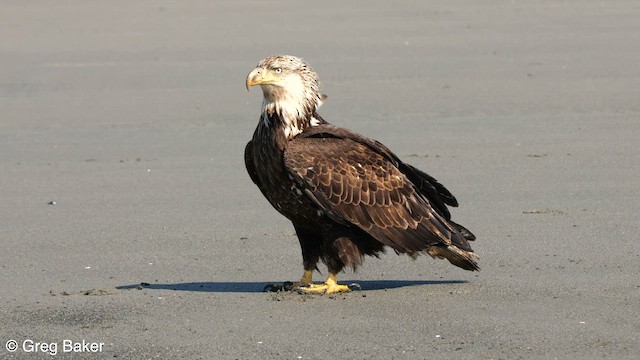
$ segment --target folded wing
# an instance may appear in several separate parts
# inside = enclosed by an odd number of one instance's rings
[[[423,251],[434,245],[453,245],[466,251],[472,251],[467,241],[446,219],[447,215],[437,212],[419,187],[426,184],[415,184],[399,168],[406,165],[395,161],[396,157],[385,148],[383,152],[374,151],[371,146],[356,139],[328,135],[296,138],[290,142],[284,157],[285,166],[296,180],[302,185],[306,192],[327,214],[338,222],[345,223],[357,226],[382,243],[402,253]]]

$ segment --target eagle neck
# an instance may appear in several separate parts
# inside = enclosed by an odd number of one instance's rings
[[[263,111],[261,117],[261,126],[269,128],[273,131],[281,133],[286,140],[290,140],[302,132],[309,127],[315,125],[314,118],[315,111],[314,107],[300,104],[292,106],[286,102],[276,101],[268,103],[266,99],[263,103]]]
[[[286,149],[288,143],[292,138],[286,137],[292,130],[285,130],[286,123],[277,113],[269,114],[263,111],[257,130],[257,134],[261,140],[262,143],[268,148],[272,148],[271,151],[282,152]]]

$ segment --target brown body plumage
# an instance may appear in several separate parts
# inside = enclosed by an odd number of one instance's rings
[[[452,221],[446,205],[457,206],[456,198],[431,176],[403,162],[381,143],[348,130],[327,123],[316,113],[322,97],[319,93],[317,76],[308,63],[296,57],[279,55],[266,58],[247,76],[247,87],[261,85],[264,96],[262,113],[253,137],[245,148],[245,163],[250,176],[270,203],[293,223],[301,245],[305,272],[301,283],[310,282],[312,273],[320,259],[327,265],[330,275],[327,284],[346,266],[355,268],[362,263],[365,255],[377,255],[387,246],[399,253],[414,255],[424,252],[436,257],[446,258],[453,264],[468,270],[478,270],[475,254],[467,241],[476,239],[472,233]],[[346,289],[331,286],[321,291],[334,292]]]

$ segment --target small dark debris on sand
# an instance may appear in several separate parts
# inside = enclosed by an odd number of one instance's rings
[[[523,211],[523,214],[541,214],[562,215],[566,215],[566,212],[562,210],[545,208],[546,209],[539,209],[527,210]]]
[[[61,295],[61,296],[80,295],[98,296],[111,295],[112,295],[120,293],[115,289],[88,289],[90,290],[86,290],[75,292],[71,292],[63,291],[59,293],[54,293],[56,292],[51,291],[48,293],[52,296],[56,296]]]

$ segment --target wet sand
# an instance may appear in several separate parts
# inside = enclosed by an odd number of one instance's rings
[[[27,352],[30,341],[57,345],[57,355],[76,358],[251,359],[530,359],[636,358],[640,352],[640,249],[639,234],[640,122],[640,9],[634,1],[498,2],[435,1],[399,4],[377,1],[348,5],[337,2],[312,3],[125,1],[91,2],[72,0],[64,2],[3,1],[0,11],[0,358],[49,358],[41,344],[38,353]],[[360,283],[363,290],[333,297],[261,292],[265,284],[298,279],[302,271],[299,246],[290,224],[270,207],[244,171],[243,150],[257,122],[261,93],[244,89],[244,77],[263,56],[285,52],[306,58],[320,75],[322,91],[330,96],[320,113],[330,122],[357,130],[386,144],[404,160],[432,174],[456,195],[461,206],[453,211],[454,219],[474,231],[482,272],[470,273],[425,256],[416,260],[391,254],[368,260],[358,272],[341,274],[342,281]],[[63,353],[65,341],[105,343],[101,352]],[[3,345],[16,339],[19,349],[11,354]]]

